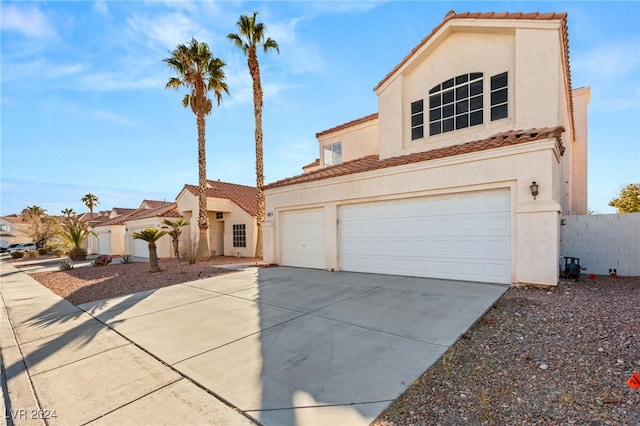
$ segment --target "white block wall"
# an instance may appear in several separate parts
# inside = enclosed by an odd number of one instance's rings
[[[616,269],[618,274],[622,276],[640,276],[640,213],[633,213],[629,214],[579,215],[562,216],[561,237],[561,255],[580,258],[580,266],[588,268],[581,273],[601,275],[607,275],[610,269]],[[561,258],[562,266],[565,260]]]

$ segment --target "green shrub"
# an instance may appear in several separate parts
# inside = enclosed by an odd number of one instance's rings
[[[57,257],[61,257],[64,253],[64,250],[60,249],[54,249],[52,252],[53,255]]]
[[[11,253],[10,252],[12,259],[20,259],[24,257],[25,253],[22,251],[15,251]]]
[[[26,256],[29,258],[34,258],[39,256],[40,255],[38,250],[30,250],[26,252]]]
[[[50,252],[49,247],[42,247],[44,248],[39,248],[37,251],[39,255],[46,255]]]
[[[87,252],[84,248],[74,247],[76,248],[71,249],[68,253],[69,258],[74,261],[81,261],[86,260],[87,256]]]
[[[58,264],[58,268],[60,271],[64,271],[73,269],[74,268],[74,264],[72,261],[68,260],[64,260]]]
[[[129,264],[134,263],[134,257],[131,255],[124,255],[120,260],[121,263],[125,264]]]

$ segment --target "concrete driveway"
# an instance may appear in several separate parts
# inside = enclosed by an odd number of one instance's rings
[[[443,354],[506,290],[506,286],[393,276],[287,268],[260,268],[248,267],[237,273],[205,279],[149,292],[82,305],[82,309],[217,397],[265,425],[364,425],[370,422]]]

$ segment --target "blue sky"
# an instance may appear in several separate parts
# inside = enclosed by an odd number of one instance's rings
[[[59,1],[1,1],[1,29],[1,170],[0,215],[15,213],[35,203],[55,215],[65,208],[87,211],[80,200],[88,191],[100,197],[102,211],[117,207],[137,207],[144,198],[173,200],[185,183],[197,184],[197,147],[195,115],[180,104],[184,92],[163,89],[172,72],[162,61],[178,43],[187,43],[192,37],[208,43],[215,55],[224,61],[230,93],[207,119],[207,148],[208,178],[249,185],[255,185],[251,81],[244,56],[226,38],[240,15],[257,11],[270,36],[280,44],[280,54],[260,55],[264,100],[265,179],[267,183],[301,173],[301,167],[319,157],[315,133],[377,111],[377,100],[372,88],[450,11],[567,12],[573,87],[590,86],[589,125],[589,207],[601,213],[614,213],[608,202],[628,183],[640,182],[640,2],[430,2],[424,1],[356,2],[268,1],[263,2]]]

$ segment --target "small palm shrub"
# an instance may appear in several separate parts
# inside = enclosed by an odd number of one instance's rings
[[[11,253],[10,252],[12,259],[20,259],[24,257],[25,253],[22,251],[15,251]]]
[[[112,262],[112,257],[108,255],[99,255],[95,260],[93,264],[95,266],[105,266]]]
[[[64,260],[58,264],[58,268],[60,271],[64,271],[73,269],[74,268],[74,264],[72,261],[68,260]]]
[[[131,255],[124,255],[120,260],[120,262],[124,264],[130,264],[134,263],[134,257]]]
[[[69,251],[68,254],[69,258],[74,261],[81,261],[86,260],[87,256],[87,251],[83,248],[79,247],[75,247]]]

